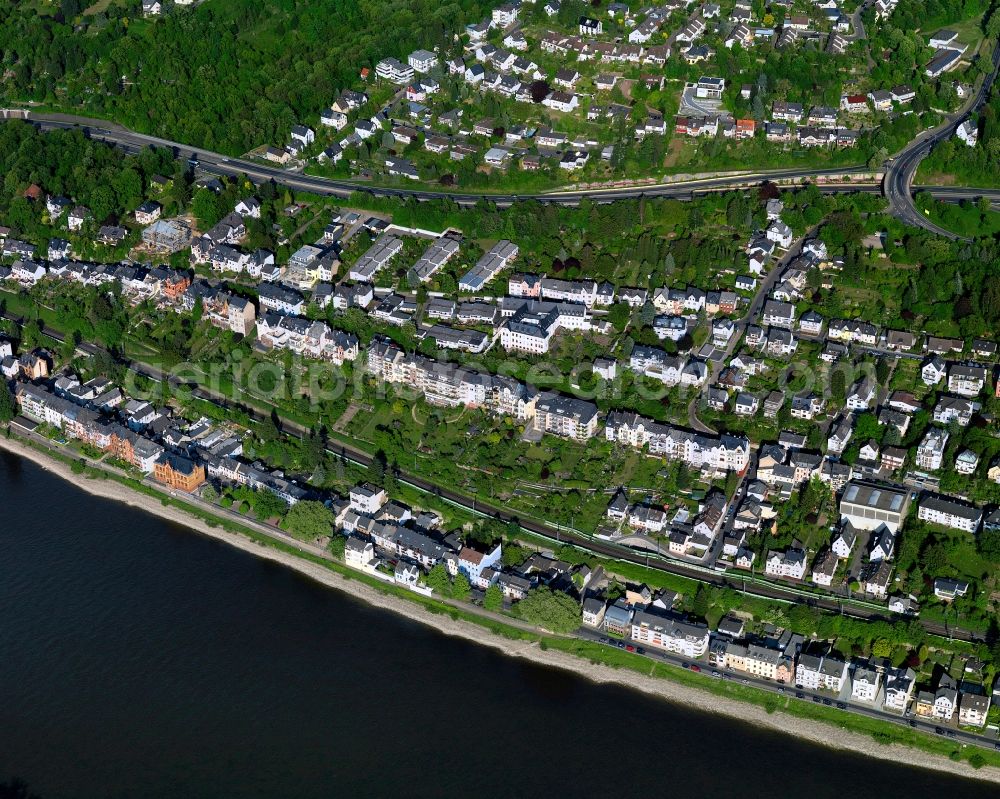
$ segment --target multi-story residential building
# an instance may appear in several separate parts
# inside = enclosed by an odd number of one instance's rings
[[[154,465],[153,475],[154,479],[172,489],[191,493],[206,481],[205,467],[187,458],[164,451]]]
[[[954,421],[963,427],[967,426],[971,421],[974,410],[973,404],[969,399],[946,396],[941,396],[935,406],[933,418],[935,422],[946,425]]]
[[[606,603],[595,597],[589,597],[584,600],[582,608],[582,621],[584,625],[600,630],[604,623],[606,608]]]
[[[452,258],[459,252],[460,247],[458,241],[449,237],[442,237],[435,240],[425,251],[421,257],[413,266],[413,272],[421,282],[427,282]]]
[[[483,590],[489,587],[489,582],[483,574],[488,570],[493,570],[500,561],[502,556],[502,545],[498,543],[493,549],[485,553],[465,546],[458,552],[457,557],[449,561],[449,565],[454,564],[454,571],[452,576],[461,573],[465,575],[473,587]]]
[[[911,669],[891,668],[886,670],[884,675],[885,695],[883,706],[885,710],[902,715],[908,707],[912,697],[916,679],[915,672]]]
[[[257,322],[259,342],[266,347],[278,349],[286,349],[298,354],[340,365],[347,361],[354,361],[359,353],[359,342],[356,336],[332,329],[323,322],[309,320],[302,318],[285,316],[275,313],[266,313]]]
[[[510,378],[482,373],[447,363],[443,363],[418,355],[407,355],[391,341],[377,338],[369,347],[367,365],[368,372],[389,383],[405,384],[422,393],[429,403],[443,406],[481,408],[490,413],[511,416],[521,421],[533,419],[537,396],[521,383]]]
[[[765,573],[771,576],[801,580],[804,576],[806,568],[806,557],[803,551],[795,549],[790,549],[784,552],[772,550],[768,552],[765,564]]]
[[[987,385],[989,374],[987,368],[976,364],[952,364],[948,370],[948,387],[951,392],[967,397],[976,397]]]
[[[258,287],[258,297],[261,308],[280,314],[299,316],[305,311],[305,299],[298,291],[276,284],[261,283]]]
[[[962,690],[959,699],[959,724],[966,726],[981,727],[985,725],[991,702],[989,696],[969,692]]]
[[[813,690],[827,690],[838,694],[847,678],[848,664],[840,659],[830,656],[817,656],[806,654],[801,654],[798,659],[795,672],[795,683],[797,687]]]
[[[345,545],[345,563],[349,566],[363,570],[371,570],[374,566],[373,561],[375,560],[374,551],[374,547],[371,541],[352,536],[347,538]]]
[[[918,467],[929,470],[936,470],[942,467],[944,453],[949,439],[949,434],[947,430],[936,428],[929,428],[916,451],[916,463]]]
[[[750,442],[746,437],[725,434],[714,436],[683,430],[631,413],[611,412],[606,419],[605,433],[608,440],[639,448],[648,447],[649,454],[671,460],[681,460],[693,468],[715,471],[742,471],[749,464]]]
[[[438,58],[435,53],[422,49],[418,49],[408,55],[408,64],[417,73],[425,74],[431,71],[438,63]]]
[[[540,303],[536,306],[525,303],[507,322],[500,330],[500,343],[505,350],[541,354],[548,352],[553,335],[558,331],[560,315],[554,304]]]
[[[795,319],[795,308],[791,303],[768,300],[764,307],[762,320],[764,325],[784,328],[790,330],[794,329]]]
[[[414,68],[408,64],[404,64],[397,59],[392,57],[388,57],[379,61],[376,65],[376,74],[378,77],[400,85],[406,84],[413,80],[415,73]]]
[[[596,433],[598,424],[598,410],[596,405],[590,402],[549,392],[545,392],[539,395],[535,404],[534,425],[537,430],[580,441],[588,440]]]
[[[679,620],[674,618],[637,610],[631,620],[631,639],[639,643],[690,658],[699,658],[707,652],[709,641],[709,631],[707,625]]]
[[[791,676],[790,660],[781,651],[756,644],[745,645],[737,642],[730,642],[726,644],[723,665],[727,668],[749,674],[761,679],[771,680],[781,682],[788,682]]]
[[[363,254],[349,271],[348,276],[351,280],[367,283],[371,282],[376,273],[385,268],[389,263],[403,248],[403,242],[398,238],[389,234],[382,234],[374,241],[369,249]]]
[[[917,517],[921,520],[976,534],[983,519],[983,510],[971,504],[944,496],[927,494],[920,501]]]
[[[881,683],[882,676],[879,671],[866,664],[858,663],[853,665],[851,676],[851,700],[859,702],[874,703],[878,695]]]
[[[515,259],[519,252],[518,246],[507,240],[501,240],[479,259],[474,267],[459,280],[459,288],[464,291],[473,292],[479,291]]]
[[[958,691],[950,685],[941,685],[936,692],[920,691],[917,694],[914,707],[914,712],[917,716],[925,718],[932,718],[947,722],[950,722],[958,705]]]

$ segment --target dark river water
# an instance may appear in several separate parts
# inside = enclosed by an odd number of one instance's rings
[[[95,498],[21,459],[0,453],[0,783],[17,775],[42,799],[117,797],[589,797],[593,796],[762,797],[957,797],[991,795],[991,787],[840,753],[611,687],[595,686],[572,675],[518,662],[359,603],[275,566],[142,512]]]

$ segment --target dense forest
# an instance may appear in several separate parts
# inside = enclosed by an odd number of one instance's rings
[[[82,0],[62,0],[49,15],[18,0],[0,0],[0,52],[9,77],[0,84],[0,99],[33,101],[76,109],[99,118],[109,118],[136,129],[236,155],[262,143],[283,141],[293,123],[314,118],[336,98],[338,89],[355,84],[360,69],[388,55],[404,56],[415,48],[450,44],[452,34],[467,22],[480,20],[491,6],[483,0],[454,0],[440,4],[424,0],[216,0],[188,9],[169,6],[164,17],[142,19],[137,1],[123,8],[113,3],[95,15],[86,13]]]

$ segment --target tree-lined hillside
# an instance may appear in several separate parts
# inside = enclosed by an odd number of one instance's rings
[[[315,117],[334,100],[337,90],[356,83],[359,70],[388,55],[404,56],[415,48],[442,45],[467,22],[480,19],[489,6],[481,0],[455,0],[443,3],[417,0],[210,0],[194,8],[170,7],[163,17],[142,19],[139,4],[113,5],[93,16],[80,9],[80,0],[64,0],[47,14],[18,0],[0,0],[0,52],[7,77],[0,84],[0,99],[33,100],[116,121],[139,130],[238,155],[261,143],[283,141],[294,122]]]

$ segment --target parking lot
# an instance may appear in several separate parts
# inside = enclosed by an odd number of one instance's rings
[[[696,84],[686,84],[681,94],[680,103],[679,114],[683,115],[706,116],[714,115],[719,113],[722,107],[721,100],[714,99],[700,98],[696,97]]]

